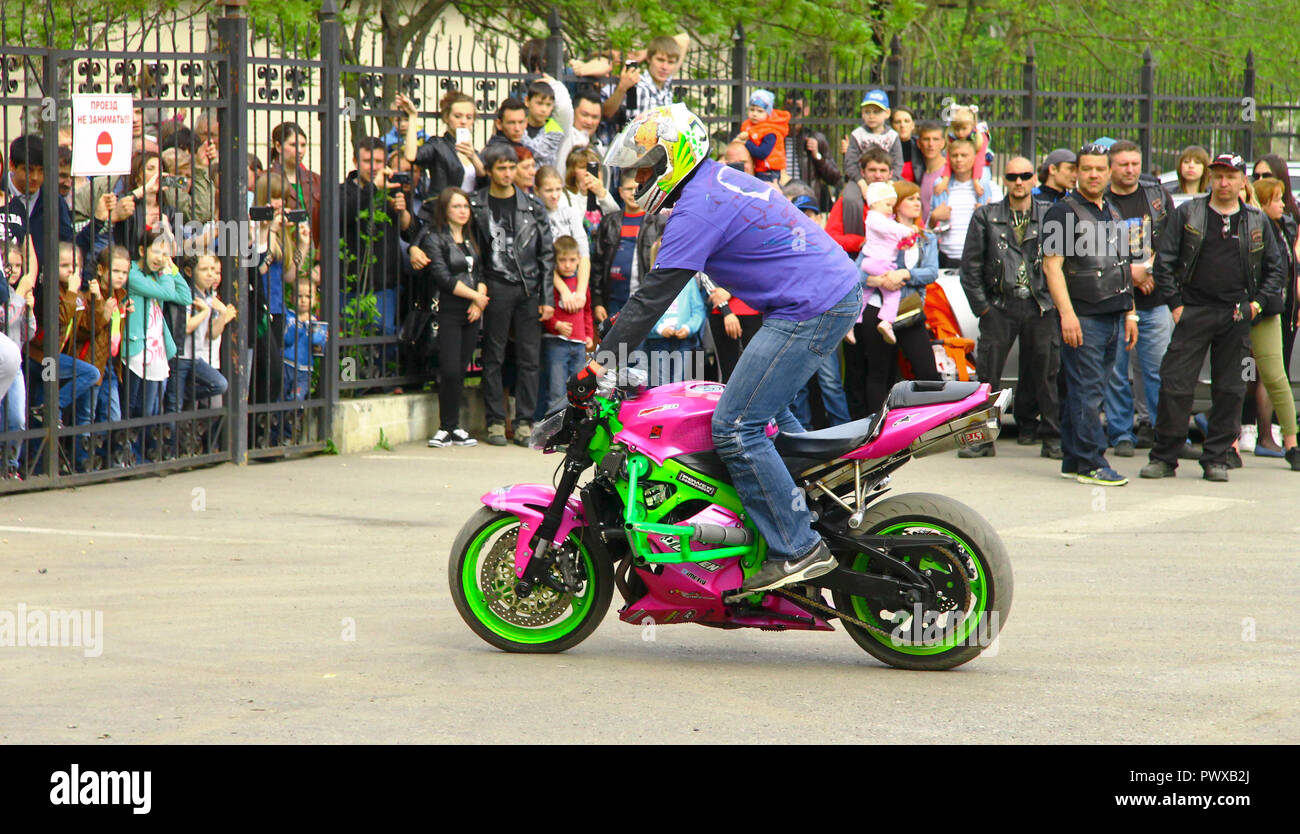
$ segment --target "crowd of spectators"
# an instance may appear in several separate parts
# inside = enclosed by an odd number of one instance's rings
[[[436,374],[441,423],[429,446],[525,443],[533,424],[563,403],[563,383],[595,345],[597,325],[620,310],[654,262],[664,218],[637,205],[635,177],[601,164],[608,142],[638,113],[676,101],[674,79],[690,42],[685,35],[653,38],[642,51],[572,63],[559,80],[543,73],[536,43],[524,49],[528,81],[496,109],[489,141],[477,148],[475,99],[453,88],[438,103],[437,120],[423,123],[412,99],[396,95],[388,133],[358,138],[344,182],[326,183],[307,165],[308,134],[291,120],[274,127],[263,159],[249,154],[249,312],[219,300],[221,235],[217,118],[137,111],[131,174],[78,182],[61,134],[58,210],[43,205],[41,138],[21,135],[9,144],[0,203],[0,331],[22,355],[0,411],[0,430],[22,429],[41,418],[44,309],[39,276],[45,223],[58,223],[60,294],[57,370],[63,417],[81,427],[65,467],[126,466],[174,453],[176,438],[126,433],[120,443],[90,427],[100,422],[218,406],[230,392],[221,364],[221,333],[242,316],[251,345],[251,402],[303,402],[318,392],[316,359],[331,336],[319,318],[322,189],[337,188],[341,273],[338,320],[344,333],[383,337],[361,352],[383,369]],[[967,303],[979,319],[978,350],[968,357],[977,377],[998,387],[1012,342],[1021,345],[1015,413],[1021,443],[1035,443],[1071,477],[1101,485],[1124,482],[1104,458],[1151,446],[1153,466],[1196,454],[1215,481],[1235,456],[1246,388],[1217,378],[1212,412],[1201,420],[1204,450],[1194,451],[1176,424],[1191,408],[1188,369],[1213,344],[1215,370],[1241,359],[1228,343],[1248,330],[1261,375],[1247,404],[1254,454],[1284,456],[1299,470],[1294,405],[1285,381],[1296,329],[1296,205],[1283,161],[1266,156],[1242,186],[1240,219],[1223,184],[1240,165],[1193,146],[1180,155],[1172,194],[1145,174],[1139,148],[1128,140],[1053,151],[1037,161],[1012,156],[995,179],[991,132],[974,104],[946,107],[944,120],[892,102],[885,89],[866,89],[857,110],[862,122],[836,147],[810,124],[809,100],[799,92],[752,91],[737,134],[717,143],[718,158],[816,219],[859,266],[867,296],[861,320],[791,405],[806,428],[863,418],[879,409],[903,369],[917,379],[940,379],[946,350],[936,343],[927,297],[943,269],[957,270]],[[725,380],[762,318],[703,272],[682,293],[640,349],[656,385],[695,375]],[[1106,261],[1049,245],[1052,228],[1115,221],[1136,244]],[[1240,286],[1216,284],[1195,264],[1199,245],[1222,267],[1229,256],[1205,237],[1206,204],[1225,241],[1247,240]],[[486,426],[468,426],[463,404],[466,376],[480,371]],[[24,443],[1,448],[6,477],[21,477]],[[293,438],[290,425],[272,419],[260,425],[272,443]],[[1189,217],[1203,225],[1197,243],[1169,230]],[[963,458],[994,455],[992,443],[962,450]]]

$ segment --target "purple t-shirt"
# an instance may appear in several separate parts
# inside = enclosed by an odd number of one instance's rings
[[[665,227],[655,269],[680,268],[706,272],[713,281],[767,317],[801,322],[825,312],[841,300],[859,280],[854,263],[822,228],[770,186],[753,177],[712,160],[704,160],[675,203]]]

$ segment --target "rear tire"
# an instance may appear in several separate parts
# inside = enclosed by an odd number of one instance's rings
[[[891,666],[912,670],[944,670],[954,668],[978,656],[995,638],[1006,621],[1012,601],[1014,581],[1010,561],[1001,539],[986,520],[968,506],[943,495],[916,493],[891,497],[871,507],[864,516],[861,528],[866,535],[897,535],[912,531],[947,535],[958,541],[975,562],[977,577],[974,581],[954,576],[954,584],[965,580],[970,604],[965,621],[947,639],[930,644],[905,642],[901,645],[847,622],[842,623],[854,641],[872,656]],[[881,619],[865,599],[836,591],[834,597],[836,608],[892,632],[894,625]],[[853,570],[867,570],[870,560],[867,555],[859,554],[855,557],[841,556]]]
[[[583,540],[584,528],[574,529],[566,542],[573,546],[587,579],[580,594],[561,596],[545,586],[538,586],[523,605],[514,595],[514,551],[512,534],[526,534],[517,515],[482,506],[463,526],[451,549],[448,568],[451,597],[460,616],[479,637],[501,650],[524,653],[558,653],[577,645],[594,631],[608,609],[614,586],[613,565],[592,553]],[[543,612],[524,610],[544,604]]]

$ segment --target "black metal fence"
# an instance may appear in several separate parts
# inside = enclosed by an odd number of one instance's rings
[[[217,17],[149,22],[55,13],[49,3],[7,3],[0,7],[0,110],[3,114],[4,204],[0,216],[9,302],[0,287],[0,329],[25,346],[24,374],[14,391],[0,392],[0,470],[17,475],[0,481],[0,492],[76,484],[195,465],[317,451],[327,448],[334,404],[372,391],[417,390],[431,380],[436,359],[401,348],[397,329],[410,308],[433,302],[412,278],[404,247],[395,266],[376,242],[407,213],[419,215],[418,190],[372,192],[358,205],[358,148],[364,137],[393,137],[393,95],[400,91],[412,98],[428,135],[442,133],[437,100],[453,87],[472,95],[479,113],[473,144],[486,145],[496,109],[507,96],[518,95],[529,78],[517,42],[485,35],[470,41],[433,34],[402,66],[384,66],[376,44],[346,37],[331,0],[325,0],[316,25],[300,30],[246,19],[235,5]],[[804,92],[811,105],[805,123],[827,134],[834,144],[859,124],[858,103],[866,87],[879,84],[920,118],[939,118],[953,104],[978,104],[997,151],[1039,156],[1055,146],[1074,147],[1101,134],[1136,139],[1152,164],[1168,167],[1186,144],[1291,155],[1298,98],[1276,84],[1257,91],[1249,55],[1238,77],[1183,77],[1157,70],[1148,58],[1128,72],[1039,70],[1032,50],[1020,61],[970,68],[909,64],[898,41],[881,64],[843,65],[820,53],[777,55],[752,49],[738,26],[728,44],[692,48],[674,83],[675,97],[695,109],[721,145],[735,133],[754,88]],[[74,93],[131,93],[141,122],[134,143],[135,175],[94,181],[81,189],[57,171]],[[93,256],[106,242],[128,247],[130,260],[149,272],[138,245],[166,221],[188,293],[208,297],[201,308],[181,298],[114,289],[113,257],[102,276],[92,266],[82,279],[60,278],[59,247],[89,228],[86,251]],[[554,14],[543,54],[552,75],[563,78],[564,35]],[[27,166],[8,159],[11,142],[22,134],[40,137]],[[54,210],[19,211],[67,202],[67,223],[32,221]],[[220,281],[212,286],[213,263],[180,256],[215,249]],[[117,203],[106,222],[95,219],[100,197],[111,193]],[[400,137],[384,143],[385,161],[400,168]],[[161,328],[171,328],[174,346],[159,360]],[[42,16],[59,24],[34,37],[30,22]],[[37,165],[52,174],[28,197]],[[159,147],[159,170],[146,160]]]

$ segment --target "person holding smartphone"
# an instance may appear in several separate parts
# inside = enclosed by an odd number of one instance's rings
[[[428,187],[423,193],[439,195],[448,187],[456,187],[468,192],[474,191],[478,178],[486,177],[487,171],[472,144],[472,129],[476,117],[475,102],[471,97],[452,89],[441,99],[440,112],[448,130],[441,136],[431,138],[422,145],[418,144],[415,104],[407,97],[400,94],[396,96],[395,107],[408,115],[403,156],[419,167],[429,175]]]

